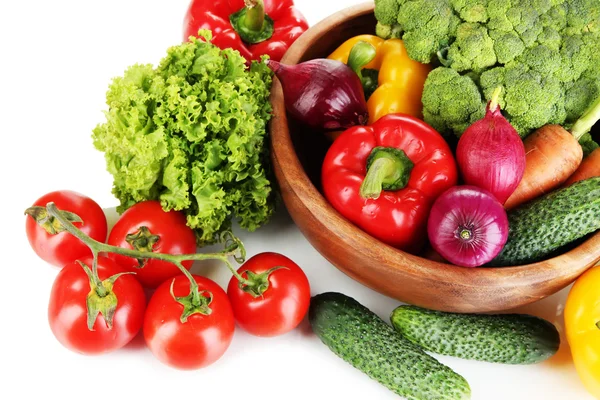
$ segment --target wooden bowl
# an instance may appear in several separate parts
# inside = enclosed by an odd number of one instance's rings
[[[499,268],[464,268],[428,260],[393,248],[372,237],[348,221],[335,210],[320,193],[320,168],[330,142],[320,133],[313,132],[287,117],[280,83],[275,79],[271,96],[274,112],[271,128],[272,158],[275,172],[285,204],[294,221],[309,241],[326,259],[352,278],[377,291],[401,301],[437,310],[459,312],[483,312],[505,310],[539,300],[564,288],[600,259],[600,232],[590,237],[577,247],[555,258],[529,265]],[[286,64],[294,64],[311,59],[325,57],[346,40],[358,34],[374,33],[375,22],[372,2],[344,9],[311,28],[294,43],[282,60]]]

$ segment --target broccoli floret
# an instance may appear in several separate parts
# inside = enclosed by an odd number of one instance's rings
[[[540,16],[540,22],[543,27],[550,27],[557,31],[557,32],[561,32],[566,27],[567,23],[567,7],[565,3],[561,3],[552,8],[547,12]]]
[[[380,22],[376,23],[376,35],[384,39],[399,38],[401,37],[402,31],[398,24],[390,25],[385,25]]]
[[[471,70],[477,72],[494,65],[497,61],[494,49],[494,42],[490,37],[485,27],[476,23],[466,23],[459,26],[457,33],[456,39],[449,48],[447,56],[452,65],[452,68],[459,72]]]
[[[525,45],[518,35],[513,30],[493,38],[494,40],[494,51],[497,57],[497,61],[503,64],[510,62],[522,54],[525,50]]]
[[[559,32],[555,29],[551,27],[544,27],[544,28],[538,37],[538,43],[543,45],[551,49],[552,51],[557,52],[560,48],[562,42],[562,38]]]
[[[600,147],[593,139],[591,133],[586,133],[588,134],[583,135],[579,141],[580,145],[582,146],[584,157],[588,156],[589,154],[599,147]]]
[[[526,47],[532,46],[537,40],[543,29],[543,26],[539,23],[540,13],[527,2],[520,2],[513,5],[507,12],[507,17],[513,26],[513,29],[518,33],[525,44]]]
[[[451,0],[451,4],[454,9],[464,21],[473,23],[478,22],[487,22],[489,18],[488,13],[488,8],[487,6],[488,0]]]
[[[568,126],[578,119],[593,99],[600,94],[600,0],[376,0],[376,15],[398,10],[395,21],[387,15],[378,18],[382,24],[377,31],[386,37],[399,37],[403,40],[409,56],[418,62],[440,64],[446,66],[427,79],[423,94],[424,118],[443,133],[452,130],[458,137],[497,86],[501,86],[505,89],[500,102],[506,116],[523,137],[543,125],[554,123]]]
[[[460,136],[469,125],[484,116],[485,110],[485,105],[476,84],[470,77],[459,75],[454,69],[439,67],[431,72],[426,79],[422,99],[424,105],[423,112],[425,121],[443,135],[447,135],[453,132]]]
[[[403,38],[408,54],[413,59],[425,63],[430,63],[436,56],[439,51],[447,47],[450,43],[450,38],[455,36],[460,20],[454,13],[447,0],[408,0],[400,8],[398,15],[397,22],[405,32]]]
[[[579,118],[587,108],[600,94],[600,84],[599,77],[589,78],[584,77],[571,85],[568,86],[565,97],[566,121],[573,122]]]
[[[375,17],[379,23],[390,26],[396,23],[400,5],[398,0],[375,0],[375,12],[374,10]]]
[[[535,71],[540,73],[543,76],[547,76],[554,75],[562,66],[562,59],[558,53],[543,45],[537,45],[526,50],[517,60],[518,63],[522,64]]]
[[[569,0],[567,3],[567,14],[566,18],[567,24],[567,34],[579,34],[583,32],[597,32],[600,27],[600,2],[597,0]]]

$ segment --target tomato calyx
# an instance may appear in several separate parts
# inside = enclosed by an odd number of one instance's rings
[[[181,323],[186,323],[189,317],[194,314],[209,315],[212,313],[212,309],[209,307],[214,297],[210,291],[199,291],[197,284],[190,284],[190,293],[186,296],[179,297],[175,296],[173,289],[175,281],[173,278],[170,288],[170,293],[173,299],[182,305],[184,309],[180,319]]]
[[[134,250],[145,252],[152,252],[155,245],[160,239],[159,235],[155,235],[145,226],[141,226],[135,233],[127,234],[125,239],[127,243],[131,245]],[[143,258],[137,258],[138,264],[138,268],[143,268],[148,260]]]
[[[26,208],[25,214],[33,218],[39,226],[43,228],[48,234],[54,235],[66,230],[64,226],[54,216],[50,215],[46,207],[36,206]],[[83,224],[83,221],[77,214],[67,211],[60,210],[61,215],[70,222],[73,223],[77,222]]]
[[[262,297],[268,289],[270,284],[269,279],[270,275],[277,270],[282,269],[288,269],[287,267],[281,266],[276,266],[262,273],[256,273],[252,271],[248,270],[244,271],[246,275],[246,279],[239,282],[239,288],[243,291],[249,294],[255,298]]]
[[[91,289],[86,298],[87,314],[87,326],[90,331],[94,331],[94,325],[99,314],[102,314],[108,329],[111,330],[113,326],[113,319],[118,303],[117,297],[113,290],[114,283],[121,275],[133,274],[130,272],[125,272],[116,274],[102,281],[99,278],[96,272],[92,271],[84,262],[76,261],[81,265],[89,279]]]

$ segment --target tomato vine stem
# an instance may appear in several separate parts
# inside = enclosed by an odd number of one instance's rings
[[[97,274],[97,259],[98,254],[103,252],[112,253],[139,259],[156,259],[172,263],[177,266],[180,270],[190,281],[192,292],[198,293],[198,287],[196,282],[189,271],[182,264],[183,261],[191,260],[195,261],[212,260],[219,260],[223,262],[240,283],[248,285],[250,282],[239,274],[230,262],[229,257],[233,257],[239,262],[243,262],[245,257],[245,250],[242,243],[238,239],[227,238],[226,242],[229,244],[223,252],[213,253],[200,253],[176,255],[142,251],[131,249],[123,248],[100,242],[88,236],[67,219],[56,206],[52,201],[46,205],[48,213],[61,223],[65,230],[86,244],[91,250],[94,258],[92,270],[95,275]]]

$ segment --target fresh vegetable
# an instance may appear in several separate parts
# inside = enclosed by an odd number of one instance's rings
[[[196,36],[200,29],[212,30],[214,35],[213,43],[222,49],[231,48],[238,51],[247,60],[260,60],[262,55],[268,55],[271,59],[279,61],[292,43],[309,28],[306,20],[291,0],[192,0],[185,16],[184,27],[184,42],[191,36]]]
[[[402,114],[388,114],[370,126],[349,128],[335,141],[328,151],[322,167],[322,183],[325,196],[335,209],[366,232],[388,244],[410,252],[418,252],[426,240],[427,218],[434,199],[457,182],[457,169],[451,150],[441,136],[427,124],[413,117]]]
[[[51,330],[60,343],[70,350],[87,355],[106,353],[123,347],[135,337],[141,328],[146,304],[146,298],[142,287],[132,275],[123,275],[123,269],[112,260],[105,257],[97,257],[97,276],[90,268],[94,269],[92,257],[88,257],[79,262],[72,262],[62,268],[55,280],[51,291],[48,312],[48,317]]]
[[[145,201],[137,204],[125,211],[112,229],[108,239],[108,244],[119,247],[137,249],[135,250],[173,254],[191,254],[196,252],[196,241],[194,233],[186,224],[185,216],[181,213],[176,211],[165,212],[158,201]],[[109,257],[129,271],[135,272],[138,280],[144,287],[155,288],[168,279],[181,273],[179,269],[175,264],[156,259],[138,259],[125,256],[115,253],[109,253]],[[182,266],[189,270],[192,265],[192,260],[181,261]]]
[[[235,325],[232,309],[226,294],[215,282],[203,277],[195,275],[193,277],[197,285],[197,291],[190,290],[190,281],[184,276],[178,276],[164,283],[158,287],[150,300],[144,317],[143,332],[147,346],[158,359],[169,366],[180,369],[197,369],[208,366],[218,360],[228,348],[233,336]]]
[[[122,76],[114,79],[107,94],[106,122],[96,127],[93,136],[95,148],[104,152],[108,169],[114,178],[113,192],[121,203],[117,211],[122,212],[136,203],[147,200],[159,200],[165,210],[182,210],[187,218],[187,225],[195,230],[200,245],[217,241],[221,233],[230,228],[232,216],[236,217],[243,228],[254,230],[268,220],[273,211],[274,200],[272,186],[267,177],[266,125],[271,115],[271,107],[268,100],[272,74],[264,63],[254,63],[247,69],[243,58],[231,49],[222,50],[210,43],[211,33],[203,30],[204,40],[193,38],[187,43],[172,47],[156,69],[149,65],[133,65]]]
[[[295,65],[285,65],[273,60],[266,60],[268,67],[272,69],[281,83],[287,112],[304,124],[314,129],[328,129],[332,130],[365,124],[368,119],[367,107],[360,79],[348,66],[339,61],[324,59],[314,59]]]
[[[150,347],[159,359],[175,367],[185,369],[197,368],[210,364],[220,357],[229,344],[234,327],[233,313],[225,292],[213,282],[205,278],[192,276],[188,270],[183,267],[182,262],[186,260],[201,260],[214,259],[222,261],[240,281],[246,284],[251,284],[236,272],[228,259],[231,255],[239,262],[243,262],[245,251],[240,241],[230,233],[223,238],[226,247],[221,253],[172,255],[112,246],[94,240],[73,225],[65,215],[52,203],[48,203],[46,207],[48,214],[56,219],[63,229],[79,239],[89,247],[94,255],[91,269],[84,265],[92,291],[88,290],[82,282],[76,283],[72,288],[84,294],[77,297],[84,305],[87,314],[88,330],[91,331],[96,320],[101,314],[106,320],[107,330],[111,331],[116,322],[112,319],[127,314],[119,308],[129,305],[125,300],[129,292],[123,294],[119,292],[117,283],[130,277],[138,288],[129,290],[134,296],[137,289],[146,303],[141,285],[132,276],[123,276],[132,272],[120,272],[102,281],[98,276],[98,263],[108,263],[121,271],[121,267],[112,260],[104,257],[97,258],[99,253],[115,253],[137,259],[149,259],[170,262],[178,267],[182,274],[163,284],[156,290],[151,300],[148,311],[143,317],[144,333]],[[75,319],[71,316],[65,321],[64,316],[77,308],[71,307],[62,312],[53,312],[57,307],[53,307],[51,302],[50,313],[52,325],[53,317],[59,328]],[[59,307],[62,303],[65,291],[58,287],[53,293]],[[126,311],[135,312],[140,308],[128,307]],[[108,332],[107,337],[114,339],[116,334]],[[81,316],[85,314],[81,310],[77,315]]]
[[[548,125],[541,128],[525,139],[524,144],[526,152],[526,166],[523,178],[515,191],[505,204],[506,209],[513,208],[536,198],[555,189],[565,182],[578,168],[582,162],[583,154],[582,149],[578,141],[600,118],[600,96],[573,126],[569,132],[558,125]]]
[[[405,304],[395,309],[391,316],[392,325],[400,334],[416,345],[430,352],[468,359],[507,364],[530,364],[542,362],[555,354],[559,349],[560,337],[556,327],[548,321],[530,315],[512,314],[481,315],[473,314],[460,314],[435,311]]]
[[[249,284],[240,283],[236,277],[232,277],[228,286],[227,293],[231,303],[237,324],[246,331],[256,336],[269,337],[285,334],[298,326],[308,311],[310,300],[310,287],[308,279],[300,267],[289,258],[280,254],[268,252],[258,254],[246,261],[237,272],[251,283]]]
[[[568,186],[576,182],[594,177],[600,177],[600,148],[595,150],[583,160],[581,164],[574,174],[571,175],[567,180],[564,185]]]
[[[540,260],[550,255],[554,251],[590,233],[600,229],[600,176],[575,183],[567,188],[560,189],[509,212],[508,216],[510,229],[507,242],[501,253],[493,260],[493,264],[501,266],[512,265],[519,265]]]
[[[403,113],[411,115],[417,118],[422,118],[422,108],[421,97],[425,80],[432,67],[428,65],[417,62],[409,58],[402,41],[398,39],[385,40],[373,35],[359,35],[347,40],[327,58],[347,63],[360,76],[367,99],[367,105],[369,116],[369,124],[373,123],[383,116],[392,113]]]
[[[498,255],[507,241],[509,229],[507,214],[501,203],[488,191],[472,186],[465,185],[452,187],[438,197],[432,207],[427,226],[430,242],[434,249],[445,259],[456,265],[467,267],[476,267],[486,264]]]
[[[340,293],[324,293],[312,298],[309,313],[309,318],[313,331],[326,346],[337,355],[358,369],[399,395],[411,400],[470,399],[470,388],[465,379],[427,354],[421,349],[399,334],[375,314],[355,300]]]
[[[600,3],[595,0],[518,1],[514,0],[482,1],[478,0],[375,0],[375,15],[379,22],[377,33],[385,38],[396,37],[403,39],[409,56],[419,62],[444,65],[428,76],[423,93],[424,119],[443,134],[454,132],[458,137],[473,122],[484,116],[485,105],[497,86],[502,86],[504,91],[500,103],[509,121],[523,137],[546,124],[571,124],[581,116],[587,107],[600,93],[600,28]]]
[[[30,245],[37,255],[45,261],[60,268],[79,259],[92,255],[90,249],[76,238],[65,232],[59,222],[47,213],[45,207],[48,202],[52,202],[65,211],[64,215],[86,234],[99,241],[105,241],[107,233],[107,223],[105,215],[102,209],[95,201],[88,197],[72,191],[62,190],[49,193],[36,200],[32,207],[28,208],[25,212],[28,216],[26,220],[26,232]]]
[[[579,277],[569,292],[564,309],[564,318],[566,334],[575,366],[581,380],[589,392],[596,398],[600,398],[600,310],[598,306],[600,302],[600,294],[597,289],[600,285],[600,268],[596,267],[587,271]]]
[[[472,124],[464,133],[459,140],[456,152],[457,162],[465,183],[481,188],[493,194],[500,203],[504,204],[518,186],[524,174],[526,159],[525,148],[521,139],[516,131],[504,117],[498,105],[498,98],[502,88],[498,88],[494,93],[491,100],[488,104],[485,117]]]

